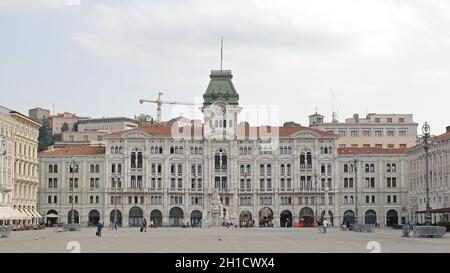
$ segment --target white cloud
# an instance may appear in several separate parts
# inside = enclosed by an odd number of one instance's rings
[[[58,10],[67,6],[70,2],[67,1],[74,1],[72,0],[2,0],[0,3],[0,11],[4,10],[20,12],[34,12],[50,10]]]
[[[445,70],[433,69],[429,69],[427,70],[423,70],[415,73],[414,76],[414,80],[418,82],[419,83],[438,83],[443,81],[446,82],[450,80],[450,72]]]

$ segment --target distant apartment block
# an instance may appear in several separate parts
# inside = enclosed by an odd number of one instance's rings
[[[309,126],[321,130],[341,136],[337,141],[339,148],[373,147],[382,148],[406,148],[416,145],[417,128],[418,124],[414,122],[412,114],[377,114],[373,113],[369,114],[364,118],[360,118],[358,114],[354,114],[352,118],[348,118],[343,122],[339,122],[335,119],[331,122],[324,122],[324,116],[317,113],[309,116]]]
[[[129,118],[123,117],[106,117],[108,118],[85,119],[80,119],[78,122],[78,131],[81,132],[85,131],[102,130],[106,130],[112,132],[127,130],[134,129],[138,127],[139,123],[137,120]]]

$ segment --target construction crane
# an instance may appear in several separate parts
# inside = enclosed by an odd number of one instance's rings
[[[155,100],[139,99],[140,104],[147,103],[153,103],[157,104],[157,122],[160,123],[161,121],[161,116],[162,104],[177,105],[187,105],[194,106],[197,104],[191,103],[180,102],[174,101],[163,101],[161,100],[161,96],[164,94],[160,92],[158,94],[158,98],[159,99]]]

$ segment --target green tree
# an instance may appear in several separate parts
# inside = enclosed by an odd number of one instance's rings
[[[290,122],[285,122],[283,125],[283,126],[288,127],[299,127],[302,125],[293,121],[288,121]]]
[[[64,122],[64,123],[61,128],[61,130],[62,132],[69,131],[69,127],[68,123]]]

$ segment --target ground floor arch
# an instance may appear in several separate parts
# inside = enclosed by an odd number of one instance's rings
[[[285,210],[281,212],[280,217],[280,227],[292,227],[293,220],[292,218],[292,214],[289,210]]]
[[[100,221],[100,214],[98,210],[92,209],[88,214],[88,226],[97,226]]]
[[[300,216],[299,220],[300,226],[307,227],[313,227],[314,225],[314,213],[312,209],[308,207],[304,207],[300,212],[299,216]]]
[[[150,214],[150,223],[153,223],[153,226],[151,227],[161,227],[162,225],[162,214],[160,210],[153,210]]]
[[[355,215],[354,211],[350,210],[348,210],[344,212],[343,217],[343,222],[348,226],[354,224],[355,224]]]
[[[259,212],[259,226],[262,227],[270,226],[272,224],[273,216],[273,212],[270,208],[266,207],[263,207]]]
[[[371,225],[375,225],[377,221],[377,215],[375,211],[373,210],[367,210],[365,214],[365,224]]]
[[[68,215],[67,223],[72,223],[72,212],[73,214],[73,221],[74,219],[73,223],[78,224],[79,224],[79,212],[76,210],[69,210]]]
[[[59,215],[57,211],[53,210],[49,210],[46,215],[50,215],[50,217],[46,217],[46,223],[49,224],[54,225],[52,224],[57,224],[58,222]]]
[[[386,226],[391,227],[397,225],[398,225],[398,212],[396,210],[392,209],[390,210],[388,210],[386,214]]]
[[[116,210],[112,210],[110,214],[110,223],[115,223],[116,221],[117,226],[121,227],[122,225],[122,214],[120,210],[114,209]]]
[[[182,226],[184,223],[184,214],[182,209],[178,207],[175,207],[171,209],[169,213],[169,225],[177,227],[178,226]]]
[[[328,212],[329,219],[331,226],[334,226],[334,216],[332,211],[330,209]],[[324,219],[325,219],[325,212],[324,210],[321,214],[321,218]]]
[[[241,212],[239,217],[240,225],[241,226],[252,226],[253,224],[253,220],[251,211],[245,210]]]
[[[190,223],[192,227],[197,227],[201,226],[202,214],[199,210],[193,210],[191,214],[191,219]]]
[[[129,214],[129,226],[132,227],[138,227],[142,225],[143,221],[143,210],[139,207],[134,207],[130,209]]]

